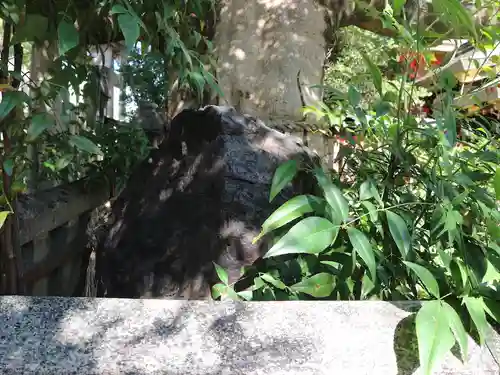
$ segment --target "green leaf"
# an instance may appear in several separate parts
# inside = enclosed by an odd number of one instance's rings
[[[8,176],[12,176],[13,172],[14,164],[12,159],[5,159],[3,163],[3,170]]]
[[[9,211],[1,211],[0,214],[0,229],[2,228],[9,214],[11,214],[11,212]]]
[[[271,284],[277,288],[282,290],[286,288],[286,285],[281,281],[276,279],[271,275],[267,273],[264,273],[259,276],[263,279],[263,280]]]
[[[380,70],[377,65],[374,64],[367,54],[362,51],[360,51],[361,55],[362,55],[363,59],[368,67],[375,87],[377,90],[380,96],[383,97],[382,80],[382,75]]]
[[[367,296],[375,289],[375,285],[371,279],[369,278],[367,274],[364,274],[362,280],[361,279],[362,285],[362,289],[361,293],[362,299],[366,299]]]
[[[481,345],[484,345],[488,330],[489,325],[486,318],[485,310],[485,306],[482,298],[476,297],[464,297],[463,301],[476,327],[480,337],[480,341]]]
[[[134,16],[129,13],[123,13],[118,16],[118,23],[121,30],[124,36],[125,42],[126,47],[128,51],[132,50],[136,43],[140,35],[140,28],[139,24]]]
[[[240,297],[232,287],[228,286],[226,288],[226,293],[221,296],[225,297],[224,296],[229,298],[230,300],[239,301],[240,299]]]
[[[467,29],[474,38],[477,39],[477,33],[474,20],[470,11],[464,6],[460,0],[433,0],[432,4],[435,14],[440,14],[443,21],[448,21],[450,29],[460,32],[460,30]]]
[[[348,203],[339,188],[334,185],[330,178],[328,178],[322,168],[316,168],[314,173],[318,182],[324,193],[326,200],[340,220],[344,222],[348,221],[349,215],[349,208]]]
[[[500,301],[487,298],[485,298],[484,301],[485,306],[485,310],[491,318],[498,323],[500,323]]]
[[[378,220],[378,212],[373,204],[369,201],[362,201],[361,204],[365,207],[369,214],[370,218],[370,220],[374,223],[376,223]]]
[[[55,165],[47,161],[44,161],[43,164],[43,166],[49,169],[54,172],[55,170]]]
[[[290,160],[280,165],[278,168],[277,168],[273,177],[270,193],[269,203],[283,190],[286,185],[292,181],[297,173],[298,169],[298,164],[296,160]]]
[[[445,252],[443,249],[439,248],[437,251],[443,263],[446,268],[450,269],[450,265],[453,259],[452,256]]]
[[[112,8],[110,12],[111,15],[118,14],[128,13],[128,10],[123,6],[119,4],[115,4]]]
[[[253,241],[253,243],[257,242],[260,238],[266,234],[291,222],[305,214],[314,212],[319,210],[326,203],[323,199],[310,195],[300,195],[291,199],[278,208],[262,225],[262,231]]]
[[[65,154],[67,155],[64,155],[56,161],[55,165],[55,169],[59,171],[67,167],[73,159],[74,155],[70,154]]]
[[[253,296],[253,292],[250,290],[247,290],[243,291],[237,292],[237,295],[247,301],[248,301],[252,300]]]
[[[348,100],[352,107],[357,107],[359,104],[361,100],[361,95],[357,89],[351,85],[349,85],[348,92]]]
[[[259,277],[255,277],[254,280],[253,290],[257,290],[262,288],[266,286],[266,283]]]
[[[360,256],[365,263],[368,268],[370,272],[372,281],[376,279],[376,263],[373,249],[368,239],[364,233],[354,228],[348,227],[347,230],[348,235],[353,248]]]
[[[8,91],[2,93],[2,100],[0,103],[0,121],[5,119],[14,108],[20,105],[25,102],[29,102],[29,97],[25,92],[21,91]]]
[[[453,279],[459,287],[464,288],[466,287],[468,280],[468,272],[464,263],[460,258],[454,258],[452,262],[450,264],[450,271]]]
[[[83,151],[90,153],[90,154],[103,155],[103,154],[99,147],[86,137],[77,135],[71,135],[69,138],[69,144]]]
[[[291,286],[290,288],[292,291],[304,293],[312,296],[317,298],[321,298],[328,297],[332,292],[334,288],[334,276],[328,273],[319,273],[307,278],[303,279],[302,281]]]
[[[394,0],[393,5],[393,10],[395,15],[397,15],[400,13],[404,6],[406,2],[406,0]]]
[[[452,348],[455,343],[454,337],[450,329],[448,319],[448,314],[444,310],[440,301],[426,301],[416,315],[416,330],[419,352],[419,357],[423,375],[430,375],[433,369],[439,362],[443,360],[445,356]]]
[[[453,334],[461,349],[462,361],[464,364],[467,359],[468,355],[468,336],[460,317],[453,307],[446,302],[442,301],[442,312],[446,317],[446,319]]]
[[[496,196],[496,200],[500,200],[500,167],[497,167],[493,183]]]
[[[321,252],[330,246],[335,240],[338,234],[339,227],[324,218],[314,216],[303,219],[292,227],[263,257],[267,258],[286,254],[301,253],[316,254]]]
[[[369,179],[365,181],[360,185],[359,194],[359,199],[362,200],[367,200],[375,196],[376,192],[376,188],[372,180],[370,179]]]
[[[217,274],[220,280],[226,285],[229,283],[228,276],[227,272],[219,265],[214,262],[213,263]]]
[[[374,106],[374,108],[376,113],[376,117],[380,117],[385,115],[389,113],[391,109],[391,104],[385,101],[379,100]]]
[[[406,259],[410,249],[411,243],[411,238],[405,222],[399,215],[390,211],[386,211],[386,215],[390,232],[398,248],[401,253],[403,259]]]
[[[437,282],[431,272],[424,267],[420,265],[407,261],[403,261],[404,264],[412,270],[422,282],[428,291],[436,298],[440,299],[439,287]]]
[[[48,18],[43,16],[39,14],[33,14],[27,13],[23,24],[16,28],[16,32],[11,40],[11,45],[18,43],[27,42],[27,41],[44,40],[46,34],[48,29]]]
[[[321,264],[324,264],[330,267],[334,270],[333,274],[336,275],[338,275],[343,266],[341,263],[333,261],[323,260],[325,261],[320,261]]]
[[[226,285],[219,283],[212,286],[212,298],[215,299],[221,297],[224,293],[225,295],[228,287]]]
[[[62,55],[74,48],[79,44],[79,34],[75,27],[73,22],[69,22],[64,19],[59,23],[58,29],[58,36],[59,50],[59,54]]]
[[[32,116],[31,123],[27,131],[27,142],[34,142],[42,132],[52,127],[55,123],[54,118],[47,113],[39,113]]]

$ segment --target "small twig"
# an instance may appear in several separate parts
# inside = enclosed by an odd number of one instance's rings
[[[300,75],[301,71],[300,68],[297,74],[296,81],[299,93],[301,104],[304,109],[306,107],[306,103],[304,97],[302,87],[300,80]],[[303,141],[305,146],[308,147],[309,145],[308,132],[305,124],[306,116],[304,113],[302,120],[304,122],[303,127]]]

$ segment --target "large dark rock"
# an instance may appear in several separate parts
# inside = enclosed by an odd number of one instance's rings
[[[200,110],[185,110],[173,119],[168,137],[133,173],[125,189],[114,203],[112,222],[98,249],[96,276],[99,296],[118,297],[132,297],[206,298],[209,294],[209,285],[216,281],[213,261],[229,269],[230,281],[237,281],[242,266],[250,264],[260,257],[265,250],[265,241],[252,245],[252,240],[258,233],[263,222],[279,205],[301,190],[298,183],[286,188],[274,203],[269,203],[269,191],[275,169],[283,162],[291,158],[311,161],[312,156],[297,139],[272,130],[256,119],[238,114],[231,108],[210,106]]]

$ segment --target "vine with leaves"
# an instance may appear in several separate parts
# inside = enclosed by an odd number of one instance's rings
[[[163,56],[163,68],[166,77],[161,104],[166,111],[176,90],[189,89],[201,96],[206,87],[217,87],[212,72],[210,29],[215,9],[212,0],[198,0],[186,2],[157,1],[143,2],[132,2],[121,0],[55,2],[51,0],[7,0],[0,3],[0,18],[3,26],[2,41],[0,87],[3,95],[0,103],[1,159],[2,187],[0,202],[5,208],[0,214],[0,224],[3,228],[2,251],[0,257],[1,293],[22,293],[22,265],[17,237],[16,194],[82,178],[118,176],[123,180],[133,167],[148,151],[147,139],[141,129],[136,126],[111,123],[103,118],[103,108],[107,101],[103,78],[106,69],[93,63],[96,53],[101,53],[103,45],[119,48],[124,56],[134,52],[137,40]]]

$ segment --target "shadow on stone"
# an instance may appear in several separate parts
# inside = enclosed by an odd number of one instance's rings
[[[399,322],[394,333],[394,351],[396,356],[398,375],[412,375],[419,366],[419,360],[418,345],[415,327],[415,314],[412,314]]]
[[[248,323],[260,319],[259,311],[244,304],[196,304],[174,301],[169,305],[156,304],[151,301],[137,302],[130,309],[130,301],[124,300],[2,297],[0,301],[0,317],[3,324],[0,330],[0,373],[89,374],[119,373],[128,374],[202,374],[206,375],[260,373],[300,373],[306,375],[324,375],[324,371],[316,368],[310,363],[311,353],[315,352],[314,344],[309,337],[295,337],[288,332],[268,332],[270,327],[249,331]]]

